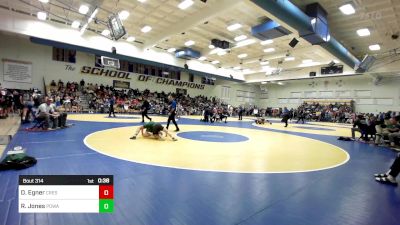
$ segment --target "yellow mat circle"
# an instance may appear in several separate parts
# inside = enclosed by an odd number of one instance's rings
[[[102,154],[121,159],[144,164],[184,169],[208,171],[247,173],[285,173],[314,171],[333,168],[346,163],[350,156],[342,149],[336,146],[316,140],[293,135],[279,133],[275,132],[227,127],[223,127],[188,125],[180,125],[181,130],[186,132],[195,131],[223,132],[237,134],[248,137],[250,140],[239,142],[209,142],[180,138],[176,142],[169,140],[160,141],[139,136],[136,140],[128,139],[138,127],[125,127],[109,129],[96,132],[86,136],[84,142],[90,148]]]

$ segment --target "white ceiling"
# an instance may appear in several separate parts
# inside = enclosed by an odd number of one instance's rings
[[[92,9],[96,6],[101,8],[96,17],[101,20],[105,21],[111,12],[117,13],[122,10],[130,11],[130,16],[123,22],[128,34],[125,38],[119,41],[124,41],[129,36],[133,36],[137,39],[133,44],[144,47],[152,47],[154,43],[156,48],[161,51],[165,51],[169,48],[183,48],[186,41],[191,40],[196,42],[191,48],[200,51],[203,56],[207,57],[208,62],[218,60],[222,68],[231,68],[239,66],[243,69],[249,69],[253,72],[259,72],[262,68],[258,60],[270,60],[270,66],[287,69],[295,68],[305,59],[311,59],[316,62],[327,63],[333,60],[332,56],[324,50],[316,46],[312,46],[307,42],[298,37],[297,33],[275,39],[273,44],[262,46],[259,39],[252,38],[250,28],[266,20],[266,13],[248,0],[209,0],[205,3],[199,0],[194,0],[194,4],[186,10],[181,10],[177,7],[181,0],[147,0],[143,3],[136,0],[106,0],[102,1],[90,0],[50,0],[50,4],[44,4],[36,0],[0,0],[0,6],[28,13],[33,15],[42,9],[51,13],[50,18],[70,23],[74,20],[87,21],[86,17],[76,12],[81,4],[89,4]],[[382,44],[382,51],[399,46],[399,41],[392,41],[390,35],[397,32],[400,26],[400,0],[353,0],[362,3],[357,6],[355,15],[347,16],[342,15],[338,8],[343,3],[350,0],[319,0],[320,4],[329,12],[328,16],[332,34],[355,54],[361,56],[368,52],[368,45],[376,43]],[[244,35],[258,41],[255,43],[241,48],[233,48],[226,55],[220,56],[216,54],[210,55],[208,46],[213,38],[229,41],[235,45],[234,37]],[[357,36],[356,30],[367,26],[371,31],[371,36],[362,38]],[[89,27],[99,33],[107,28],[102,24],[91,23]],[[235,31],[228,31],[226,27],[235,22],[241,23],[243,27]],[[297,59],[293,62],[285,62],[278,64],[288,52]],[[317,0],[291,0],[296,4],[302,7]],[[293,49],[287,44],[295,37],[301,42]],[[152,27],[151,31],[143,34],[140,30],[145,24]],[[368,17],[372,12],[379,12],[381,16],[380,20]],[[266,53],[262,50],[272,47],[277,50],[272,53]],[[237,56],[244,53],[249,55],[245,58],[240,60]],[[58,6],[62,6],[70,10],[64,9]]]
[[[392,34],[396,34],[400,35],[400,0],[334,0],[292,0],[293,3],[302,8],[311,3],[318,2],[328,13],[328,18],[330,30],[334,37],[338,40],[354,54],[360,58],[361,58],[366,54],[381,54],[392,49],[400,47],[400,38],[396,40],[391,39]],[[339,7],[350,2],[355,6],[355,14],[349,15],[345,15],[340,12]],[[356,32],[357,30],[363,28],[368,28],[372,35],[365,37],[359,37]],[[381,50],[377,52],[370,51],[368,47],[373,44],[381,44]]]

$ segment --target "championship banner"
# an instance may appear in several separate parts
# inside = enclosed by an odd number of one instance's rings
[[[32,64],[31,62],[27,62],[14,60],[6,59],[2,59],[3,65],[3,67],[4,81],[13,82],[28,83],[32,83]]]
[[[130,82],[115,80],[113,80],[113,87],[116,88],[126,89],[130,89]]]

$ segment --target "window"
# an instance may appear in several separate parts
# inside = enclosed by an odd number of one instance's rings
[[[53,54],[52,59],[56,61],[67,62],[72,63],[76,63],[76,50],[72,50],[60,48],[53,47]]]
[[[203,84],[214,85],[215,85],[215,78],[202,77],[201,83]]]
[[[228,86],[222,86],[221,93],[221,99],[230,99],[230,87]]]
[[[190,73],[189,76],[189,82],[194,82],[194,75]]]

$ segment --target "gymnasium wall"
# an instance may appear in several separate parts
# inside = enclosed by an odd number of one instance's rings
[[[329,78],[310,79],[284,82],[284,85],[272,84],[262,85],[263,89],[267,88],[267,93],[260,94],[260,106],[281,107],[286,106],[295,108],[305,100],[312,99],[351,99],[355,100],[356,112],[369,112],[374,113],[391,110],[394,111],[400,111],[400,78],[396,77],[387,77],[376,84],[371,76],[365,75],[360,76]]]
[[[149,89],[153,91],[175,92],[177,87],[169,85],[163,85],[152,82],[138,81],[139,74],[130,73],[131,80],[121,79],[94,75],[82,74],[81,70],[83,66],[87,66],[94,67],[95,61],[94,55],[77,51],[76,63],[61,62],[52,60],[52,47],[31,43],[27,36],[5,33],[0,33],[0,60],[4,59],[24,61],[32,63],[32,83],[26,83],[6,82],[3,78],[3,63],[0,61],[0,81],[3,87],[23,89],[36,88],[43,90],[43,76],[48,85],[52,80],[75,81],[79,82],[83,78],[88,83],[95,83],[107,85],[113,85],[113,80],[130,81],[130,88],[137,88],[140,90]],[[221,98],[226,102],[235,106],[252,103],[256,103],[259,89],[254,85],[247,85],[235,82],[217,79],[215,85],[206,85],[202,90],[190,88],[186,88],[189,94],[193,96],[200,95]],[[189,75],[185,73],[181,73],[181,81],[189,81]],[[195,76],[194,83],[201,84],[201,76]],[[240,97],[235,96],[240,95]]]

